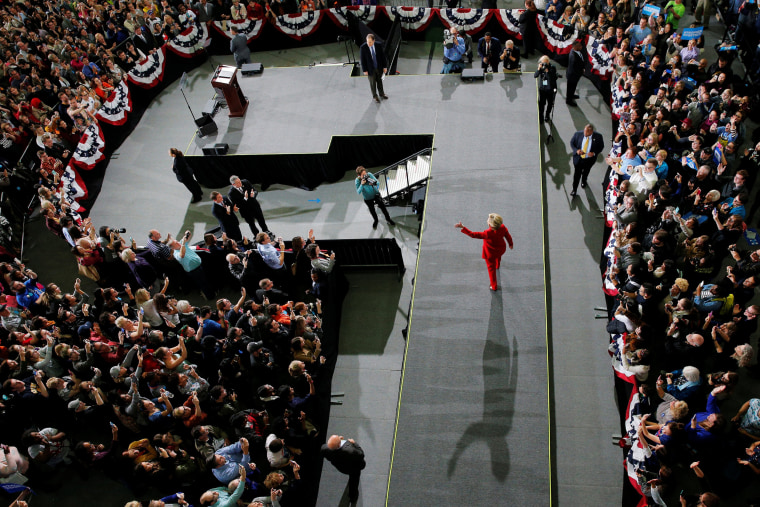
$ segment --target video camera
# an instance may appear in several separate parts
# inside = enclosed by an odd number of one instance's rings
[[[445,29],[444,32],[444,36],[443,43],[445,48],[450,49],[456,45],[456,36],[449,29]]]

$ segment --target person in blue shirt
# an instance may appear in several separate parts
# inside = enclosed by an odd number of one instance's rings
[[[279,270],[284,269],[285,244],[282,238],[278,238],[278,242],[279,250],[275,247],[273,242],[269,235],[264,232],[260,232],[255,238],[257,250],[268,267],[274,270]]]
[[[209,460],[213,475],[223,484],[227,484],[234,479],[239,471],[239,466],[247,467],[250,461],[249,448],[249,444],[247,438],[242,438],[236,443],[219,449]]]
[[[688,442],[698,451],[703,450],[707,447],[715,445],[719,440],[722,430],[726,423],[726,419],[720,412],[715,395],[725,390],[727,386],[724,385],[714,388],[708,397],[706,411],[696,413],[685,428]]]
[[[445,74],[461,72],[463,68],[463,59],[466,49],[464,39],[459,36],[457,27],[451,27],[450,31],[453,42],[444,45],[444,65],[441,74]]]
[[[378,217],[375,208],[375,204],[379,207],[389,225],[394,227],[395,223],[391,218],[382,200],[378,187],[378,182],[374,175],[366,170],[363,166],[358,166],[356,169],[357,176],[355,180],[355,185],[357,193],[361,195],[373,219],[373,228],[377,228],[378,222]]]
[[[207,299],[213,299],[214,293],[207,284],[200,257],[193,248],[188,248],[187,245],[192,235],[188,229],[183,237],[181,241],[173,240],[169,241],[169,246],[173,251],[173,257],[182,267],[192,281],[193,281],[197,288],[201,290]]]
[[[90,62],[86,56],[83,60],[83,64],[82,71],[85,77],[91,79],[96,76],[100,75],[101,70],[94,62]]]

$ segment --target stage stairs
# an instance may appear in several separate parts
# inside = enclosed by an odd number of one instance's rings
[[[378,188],[382,199],[387,203],[395,199],[403,197],[426,184],[430,174],[431,164],[431,155],[432,151],[429,147],[415,154],[391,165],[380,171],[376,175],[378,182]]]

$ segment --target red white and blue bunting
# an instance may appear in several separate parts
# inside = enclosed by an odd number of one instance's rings
[[[192,25],[184,30],[179,35],[168,41],[168,47],[175,53],[183,57],[190,58],[202,52],[206,46],[210,43],[209,32],[207,26],[203,23],[198,23]]]
[[[539,16],[540,34],[547,48],[558,54],[569,54],[572,49],[573,41],[578,38],[578,32],[574,27],[560,24],[553,20],[546,18],[543,16]]]
[[[130,82],[144,88],[151,88],[163,79],[165,64],[165,44],[153,53],[142,60],[128,73],[127,77]]]
[[[97,121],[93,121],[90,125],[86,127],[74,152],[71,162],[76,167],[81,169],[90,170],[94,168],[96,164],[105,159],[104,151],[105,145],[101,129]]]
[[[377,7],[370,5],[358,5],[356,6],[352,6],[333,8],[326,11],[328,15],[337,26],[348,27],[348,23],[346,15],[349,12],[365,23],[371,23],[376,18]]]
[[[280,16],[276,17],[274,26],[283,33],[297,40],[299,40],[317,30],[321,22],[323,14],[323,10],[318,10],[314,11],[308,11]]]
[[[591,72],[603,78],[608,78],[613,72],[614,68],[612,58],[609,51],[604,43],[600,40],[590,37],[589,36],[586,47],[591,65]]]
[[[70,162],[64,170],[60,182],[60,191],[66,196],[66,200],[71,204],[71,209],[77,213],[81,213],[85,210],[77,201],[87,199],[88,194],[87,189],[80,175],[73,167]]]
[[[125,123],[127,119],[127,113],[131,111],[132,107],[130,91],[125,78],[116,86],[102,106],[96,113],[96,117],[100,120],[112,125],[121,125]]]
[[[227,30],[225,31],[221,22],[219,21],[214,21],[212,25],[216,30],[219,33],[230,39],[232,38],[231,28],[234,26],[238,29],[240,33],[246,36],[248,43],[255,39],[261,34],[261,30],[264,24],[264,19],[258,19],[254,20],[250,19],[239,21],[227,22]]]
[[[387,16],[394,22],[397,16],[400,20],[402,29],[410,31],[415,31],[420,32],[425,30],[432,19],[433,9],[421,7],[407,7],[385,6],[384,8]]]
[[[469,33],[477,32],[492,16],[492,10],[488,9],[480,9],[461,8],[457,9],[439,9],[439,16],[445,27],[450,28],[455,25],[458,28],[462,28]]]
[[[522,40],[522,36],[519,29],[519,16],[525,9],[514,9],[510,10],[506,9],[499,9],[494,12],[499,23],[509,35],[514,37],[519,40]]]

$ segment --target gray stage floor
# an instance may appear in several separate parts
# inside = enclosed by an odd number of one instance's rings
[[[324,152],[332,134],[436,133],[432,189],[438,189],[425,226],[442,248],[455,248],[466,255],[467,266],[442,264],[426,267],[437,272],[435,282],[458,280],[454,290],[479,303],[483,333],[492,314],[501,316],[509,343],[499,343],[495,353],[506,359],[514,351],[512,338],[516,336],[521,376],[529,369],[528,343],[544,331],[522,329],[510,291],[502,293],[501,311],[493,309],[477,244],[452,229],[458,218],[477,228],[491,209],[502,211],[518,242],[518,250],[505,258],[504,281],[531,286],[527,296],[533,306],[543,281],[527,283],[541,271],[540,224],[534,216],[521,221],[509,183],[535,196],[525,209],[540,214],[540,197],[528,185],[538,184],[539,148],[535,104],[535,83],[531,75],[498,75],[486,83],[464,84],[456,76],[396,76],[387,81],[388,102],[372,103],[366,78],[349,78],[347,69],[336,67],[273,69],[275,63],[341,62],[343,47],[330,46],[254,55],[268,67],[260,78],[246,78],[255,88],[251,109],[235,135],[241,135],[237,152],[250,132],[258,136],[249,142],[254,152]],[[601,195],[595,187],[569,207],[563,182],[569,173],[569,147],[564,142],[589,119],[606,127],[609,117],[589,81],[581,80],[581,108],[570,111],[558,96],[553,145],[544,147],[544,167],[548,174],[546,202],[553,302],[548,316],[554,338],[562,353],[548,360],[555,373],[556,440],[553,454],[554,491],[560,505],[615,505],[620,499],[620,453],[598,445],[617,429],[611,374],[601,325],[591,319],[591,307],[601,302],[593,248],[601,239],[601,223],[594,219],[592,199]],[[373,506],[385,504],[398,388],[404,345],[399,332],[404,326],[414,270],[410,269],[400,284],[381,283],[371,275],[352,278],[352,290],[390,307],[383,316],[395,322],[372,331],[383,353],[362,349],[358,327],[347,321],[333,390],[347,392],[344,406],[334,407],[328,432],[354,436],[366,450],[371,462],[363,477],[360,504]],[[215,224],[208,202],[188,205],[189,195],[171,174],[167,148],[193,146],[193,126],[183,100],[174,83],[152,103],[134,134],[120,148],[119,157],[110,164],[100,197],[92,211],[94,223],[126,226],[135,238],[145,238],[151,227],[175,234],[190,228],[198,233]],[[393,207],[390,212],[402,227],[370,229],[371,219],[356,196],[349,174],[345,180],[310,192],[274,186],[260,196],[265,213],[275,233],[289,237],[314,227],[318,238],[395,236],[403,248],[408,268],[415,266],[417,217],[409,209]],[[485,381],[481,354],[495,345],[483,337],[473,343],[468,357],[475,376],[464,379],[476,403],[498,412],[485,395],[495,382],[511,378],[500,368]],[[214,66],[232,58],[217,58],[193,72],[186,94],[197,114],[213,93],[208,80]],[[339,505],[347,479],[326,465],[318,505]],[[404,45],[406,72],[421,74],[429,63],[430,43]],[[431,450],[430,461],[448,461],[468,425],[484,420],[482,410],[449,434],[448,446]],[[512,446],[527,438],[526,430],[514,423],[504,435],[511,454],[511,468],[504,481],[517,481],[520,457]],[[289,77],[280,89],[293,103],[272,95],[267,102],[262,97],[276,88],[268,83],[281,71]],[[465,448],[455,469],[467,468],[468,453],[488,450],[481,441]],[[531,411],[546,414],[545,385],[532,401]],[[491,471],[490,461],[481,469],[484,477],[499,484],[501,471]],[[534,480],[533,485],[548,495],[549,482]],[[301,113],[295,102],[306,103],[317,112]],[[539,438],[541,456],[549,442],[547,433]],[[528,125],[522,135],[508,134],[512,127]],[[439,57],[432,60],[432,72],[438,72]],[[518,164],[521,170],[509,172],[503,169]],[[474,483],[454,484],[464,491]],[[525,62],[527,71],[535,70],[534,62]],[[546,372],[546,356],[538,370]],[[446,482],[445,475],[429,479]],[[305,76],[306,84],[292,76]],[[524,401],[524,391],[515,401]]]
[[[543,252],[541,234],[541,175],[538,145],[530,141],[538,135],[537,114],[531,95],[535,96],[535,82],[531,76],[509,75],[478,84],[461,85],[437,109],[436,149],[425,217],[392,465],[388,504],[449,505],[497,505],[509,498],[512,505],[535,506],[549,505],[549,490],[531,485],[549,483],[550,474]],[[481,251],[481,241],[470,239],[453,227],[460,219],[473,230],[483,230],[489,211],[502,214],[516,244],[505,256],[501,271],[501,290],[491,294]],[[509,90],[522,88],[520,101],[509,101]],[[465,136],[455,125],[473,126]]]

